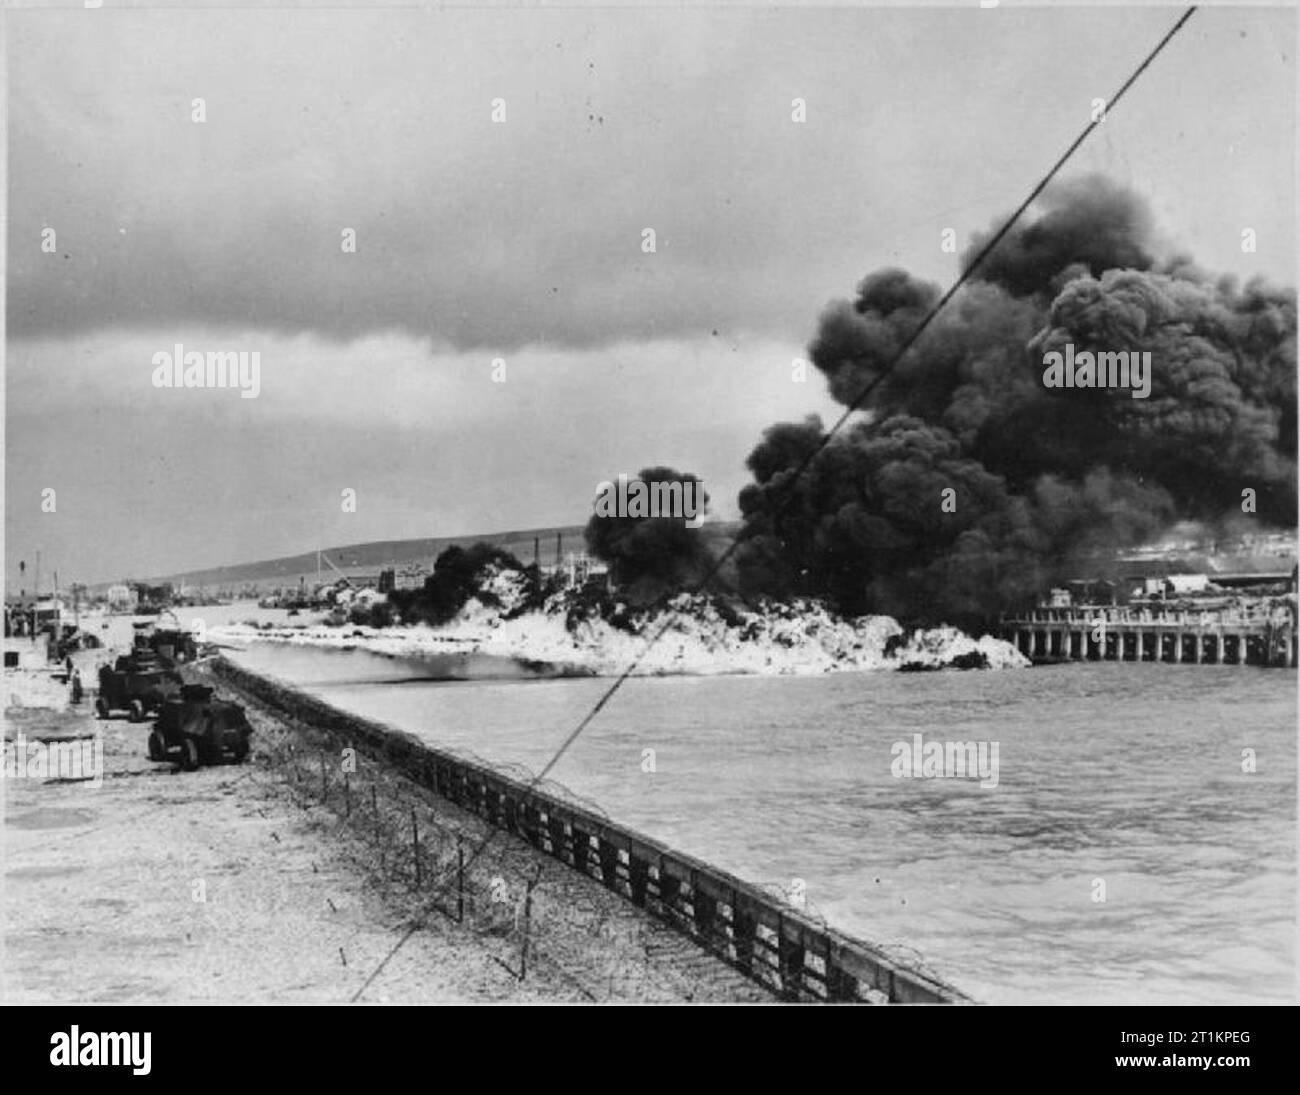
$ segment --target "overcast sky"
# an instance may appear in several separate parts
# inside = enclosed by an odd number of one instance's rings
[[[585,521],[599,480],[665,463],[702,475],[719,515],[734,516],[745,457],[767,423],[834,411],[817,374],[791,379],[821,309],[878,266],[898,265],[945,284],[957,274],[956,256],[940,250],[942,229],[955,228],[960,245],[1014,206],[1177,15],[1171,8],[965,11],[401,11],[10,11],[7,16],[8,152],[5,571],[15,589],[20,558],[68,581],[145,576],[379,538],[451,535]],[[1170,244],[1215,270],[1294,283],[1295,13],[1203,8],[1073,161],[1069,174],[1102,171],[1146,195]],[[152,356],[174,347],[260,352],[261,392],[154,389]],[[1241,252],[1242,228],[1256,229],[1258,252]],[[341,512],[342,489],[356,490],[356,513]],[[806,123],[792,122],[792,99],[806,100]],[[41,512],[42,489],[55,489],[56,512]],[[56,230],[56,252],[42,252],[42,229]],[[656,253],[641,251],[645,227],[656,230]],[[356,253],[340,248],[346,228],[356,231]],[[493,382],[493,359],[505,360],[505,383]],[[493,99],[505,100],[505,122],[493,122]]]

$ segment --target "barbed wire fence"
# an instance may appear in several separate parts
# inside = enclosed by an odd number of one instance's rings
[[[447,919],[475,936],[493,961],[521,983],[541,976],[569,987],[575,999],[590,1001],[689,1001],[725,986],[725,997],[734,1000],[738,989],[757,1000],[772,998],[756,984],[672,928],[654,921],[579,865],[590,885],[575,876],[575,866],[521,841],[486,841],[492,822],[443,798],[348,744],[328,740],[332,734],[268,707],[259,722],[252,758],[261,781],[269,777],[311,821],[335,836],[336,852],[416,931],[435,918]],[[544,791],[604,817],[598,806],[549,779]],[[486,762],[463,750],[456,754],[485,767]],[[518,766],[496,765],[505,774]],[[261,709],[261,701],[241,695]]]

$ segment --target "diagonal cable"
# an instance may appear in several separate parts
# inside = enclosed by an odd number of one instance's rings
[[[936,302],[891,358],[861,390],[812,450],[806,455],[786,482],[787,489],[800,479],[810,466],[882,381],[891,374],[900,361],[1032,204],[1102,121],[1094,117],[1075,138],[1002,225],[977,252],[958,277]],[[521,805],[533,795],[540,782],[553,770],[569,749],[642,663],[650,651],[684,613],[680,608],[668,612],[645,640],[640,651],[605,691],[574,729],[568,734],[547,763],[528,784]],[[1190,6],[1134,69],[1107,102],[1107,110],[1113,109],[1174,37],[1178,34],[1196,11],[1196,6]],[[689,592],[693,595],[702,592],[734,554],[741,541],[738,533]],[[351,999],[357,1000],[414,932],[414,925],[398,942]],[[469,870],[500,830],[492,829],[480,842],[466,861],[465,870]]]

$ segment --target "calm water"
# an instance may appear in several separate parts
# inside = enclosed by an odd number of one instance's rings
[[[630,681],[553,771],[553,776],[621,821],[760,884],[804,880],[810,908],[846,930],[914,958],[984,1002],[1287,1002],[1294,997],[1296,741],[1296,674],[1249,668],[1098,664],[999,673],[851,674],[812,678],[663,678]],[[428,676],[481,676],[495,667],[483,662],[428,663],[269,644],[252,646],[236,660],[299,685],[335,704],[484,758],[539,769],[608,682],[592,680],[429,681]],[[973,781],[893,778],[890,746],[918,732],[942,740],[998,741],[1000,785],[984,791]],[[1255,750],[1257,773],[1241,772],[1244,748]],[[644,749],[655,750],[655,773],[641,771]],[[1105,880],[1105,902],[1093,901],[1095,879]]]

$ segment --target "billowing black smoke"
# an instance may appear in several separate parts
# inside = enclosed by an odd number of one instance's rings
[[[649,603],[667,594],[694,587],[704,579],[710,569],[712,557],[699,528],[688,528],[682,517],[616,515],[609,516],[593,515],[586,526],[585,537],[588,549],[594,556],[608,563],[612,580],[633,603]],[[633,480],[646,484],[698,484],[692,490],[701,513],[706,512],[708,496],[697,476],[667,467],[644,468]]]
[[[406,623],[423,622],[438,627],[450,621],[472,597],[490,606],[498,606],[499,600],[485,585],[485,579],[494,571],[511,571],[523,573],[528,580],[527,593],[536,595],[539,582],[535,568],[527,568],[509,552],[481,540],[466,549],[454,544],[436,558],[433,571],[418,590],[392,590],[388,601]],[[387,625],[387,614],[380,612],[370,622],[377,626]]]
[[[1097,557],[1147,538],[1181,518],[1213,524],[1242,512],[1243,489],[1255,491],[1255,521],[1290,528],[1296,523],[1296,311],[1294,294],[1252,280],[1243,288],[1230,278],[1211,279],[1185,258],[1157,260],[1149,214],[1140,198],[1094,176],[1048,191],[1035,218],[1016,226],[862,406],[865,412],[824,448],[796,483],[793,473],[825,437],[820,420],[772,426],[747,461],[755,481],[740,493],[744,525],[736,562],[746,592],[825,596],[847,612],[881,611],[910,618],[969,619],[989,614],[1097,563]],[[939,288],[894,268],[866,276],[855,300],[833,303],[823,314],[809,353],[838,401],[850,405],[885,367],[940,295]],[[1045,353],[1151,353],[1150,396],[1135,399],[1133,388],[1045,386]]]

